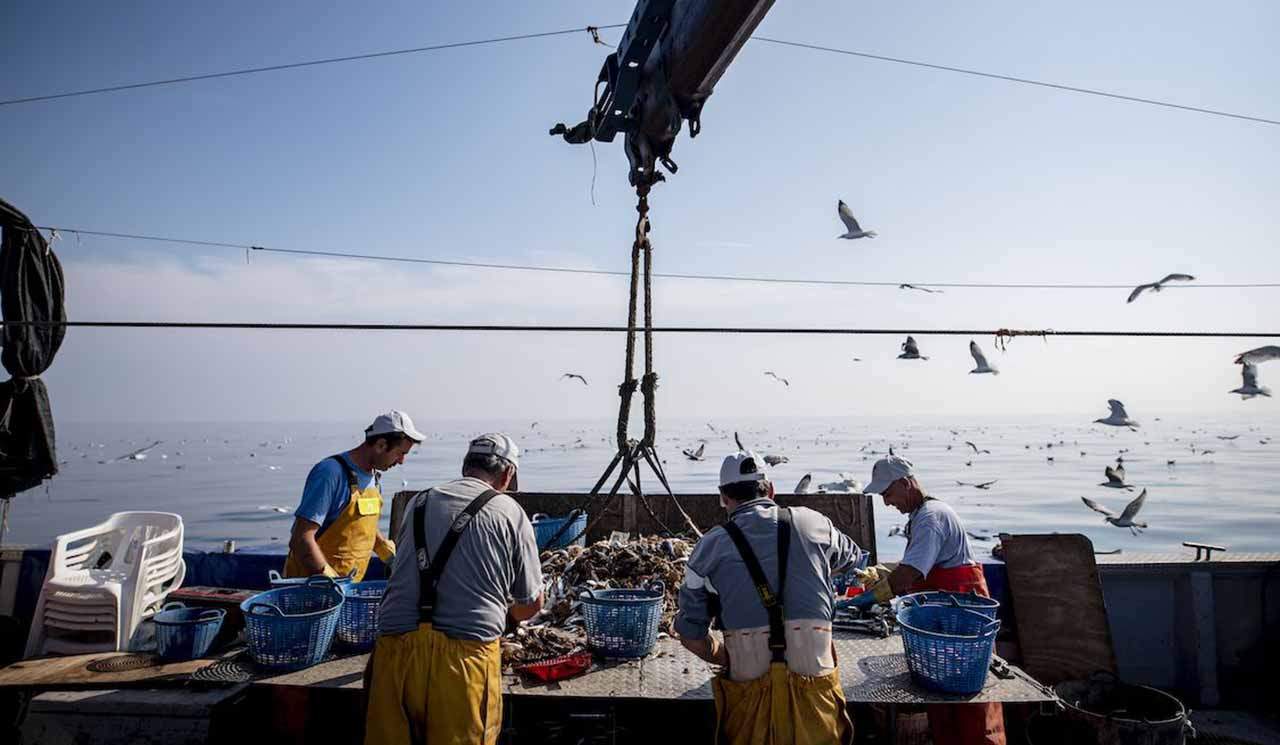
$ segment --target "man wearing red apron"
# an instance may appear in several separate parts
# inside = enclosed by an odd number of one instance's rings
[[[865,489],[866,493],[881,494],[885,504],[909,516],[906,532],[908,543],[902,560],[891,573],[884,566],[871,567],[864,575],[864,581],[880,602],[887,602],[891,597],[929,590],[972,592],[989,597],[982,569],[975,560],[960,518],[950,506],[927,495],[915,477],[912,464],[904,458],[891,455],[874,464],[871,483]],[[928,711],[934,745],[1006,745],[1002,706],[998,703],[931,705]]]

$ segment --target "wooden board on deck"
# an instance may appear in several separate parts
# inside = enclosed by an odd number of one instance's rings
[[[117,652],[41,658],[20,661],[0,669],[0,688],[25,687],[53,690],[147,686],[158,686],[187,683],[195,672],[215,664],[222,658],[237,655],[242,650],[233,649],[218,657],[171,663],[158,663],[152,654]],[[139,663],[153,662],[144,666],[133,666],[134,661]]]
[[[1092,543],[1081,534],[1054,534],[1050,535],[1012,535],[1003,540],[1010,593],[1015,616],[1022,667],[1040,682],[1051,685],[1067,680],[1082,679],[1097,671],[1116,672],[1116,660]]]

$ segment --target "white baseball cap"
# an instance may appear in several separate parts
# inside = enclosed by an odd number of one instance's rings
[[[366,438],[383,434],[401,433],[405,435],[416,443],[421,443],[426,437],[415,428],[411,419],[407,413],[397,410],[393,410],[384,414],[378,415],[373,422],[365,431]]]
[[[873,494],[881,494],[895,482],[901,479],[914,476],[913,463],[897,455],[889,455],[876,462],[873,467],[871,482],[863,489],[864,493]]]
[[[487,433],[474,438],[468,446],[468,454],[494,455],[508,462],[513,466],[518,468],[519,449],[511,437],[502,433]]]
[[[768,480],[763,470],[764,461],[751,450],[735,452],[724,459],[720,471],[720,486],[725,486],[736,483],[761,481]]]

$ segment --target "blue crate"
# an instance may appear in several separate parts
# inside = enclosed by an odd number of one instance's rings
[[[1000,606],[999,602],[991,598],[979,595],[975,592],[963,593],[944,591],[925,591],[904,596],[899,603],[906,605],[936,605],[956,607],[980,613],[992,621],[996,619]]]
[[[594,651],[608,657],[633,658],[647,656],[655,645],[661,620],[666,589],[661,581],[655,581],[643,589],[586,590],[580,597],[582,611],[585,621],[588,645]]]
[[[915,682],[923,687],[947,693],[970,694],[980,692],[984,686],[1000,622],[981,613],[949,605],[920,605],[913,603],[900,605],[896,618],[901,628],[908,667]]]
[[[553,518],[541,513],[533,515],[531,520],[539,550],[556,549],[571,545],[586,546],[585,532],[587,521],[587,515],[583,510],[574,509],[564,518]],[[561,530],[568,523],[568,527]]]
[[[168,662],[192,660],[204,656],[210,649],[222,626],[227,611],[216,608],[189,608],[179,602],[172,602],[163,606],[162,610],[153,616],[157,653],[161,659]]]
[[[356,651],[366,651],[372,648],[377,637],[379,608],[387,586],[387,580],[373,580],[342,585],[341,589],[344,596],[344,602],[340,611],[336,632],[337,639]]]
[[[344,602],[343,593],[332,579],[312,576],[303,584],[286,586],[260,593],[245,600],[240,606],[245,620],[245,635],[250,654],[259,665],[273,670],[295,670],[315,664],[324,659],[334,638],[340,610]]]

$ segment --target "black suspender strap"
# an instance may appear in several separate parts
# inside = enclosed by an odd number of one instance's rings
[[[768,615],[769,627],[769,645],[773,662],[785,662],[784,594],[791,536],[791,509],[778,507],[777,537],[779,581],[776,594],[771,590],[762,566],[742,531],[731,519],[724,524],[724,528],[734,543],[744,562]]]
[[[432,623],[438,587],[443,571],[461,536],[481,509],[500,492],[493,489],[488,489],[470,502],[460,515],[456,517],[433,557],[428,559],[425,525],[426,502],[430,492],[423,492],[412,516],[419,580],[419,623]]]
[[[358,481],[354,470],[341,455],[334,455],[329,457],[338,463],[345,474],[349,489],[353,491],[358,491]]]

